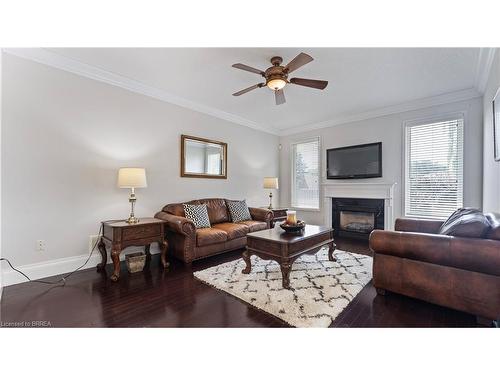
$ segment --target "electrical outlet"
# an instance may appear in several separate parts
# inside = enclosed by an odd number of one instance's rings
[[[45,251],[46,247],[46,245],[45,240],[37,240],[36,243],[36,250],[39,251]]]
[[[90,235],[89,238],[89,242],[88,247],[89,253],[91,253],[95,246],[96,251],[97,249],[97,243],[99,242],[100,238],[100,236],[96,235]]]

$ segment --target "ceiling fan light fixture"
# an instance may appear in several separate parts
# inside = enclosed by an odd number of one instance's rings
[[[300,53],[286,65],[282,66],[283,59],[278,56],[271,57],[271,62],[272,66],[263,71],[241,63],[232,64],[232,67],[257,74],[264,78],[265,82],[258,83],[232,94],[234,96],[239,96],[247,93],[255,89],[266,86],[274,92],[276,105],[280,105],[285,103],[284,87],[288,84],[298,85],[315,89],[322,90],[328,85],[328,81],[317,80],[293,77],[289,80],[289,74],[314,60],[312,57],[305,53]]]
[[[286,81],[283,79],[279,78],[275,78],[268,81],[266,85],[267,85],[267,87],[274,91],[280,90],[284,88],[286,84]]]

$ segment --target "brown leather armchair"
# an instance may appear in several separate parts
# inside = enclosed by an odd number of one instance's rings
[[[195,260],[244,247],[246,246],[246,233],[270,228],[274,213],[270,210],[259,208],[249,208],[252,220],[235,223],[231,222],[230,216],[225,199],[215,198],[189,201],[184,203],[191,204],[206,204],[211,224],[211,228],[196,229],[194,223],[185,217],[182,203],[168,204],[154,216],[165,221],[165,232],[171,254],[177,258],[188,264]]]
[[[385,294],[386,290],[416,298],[476,315],[482,322],[485,318],[490,321],[500,318],[500,214],[487,214],[491,227],[484,238],[471,238],[450,236],[437,234],[443,222],[439,221],[416,219],[396,219],[395,231],[374,230],[370,236],[370,247],[374,253],[373,274],[373,283],[379,294]]]

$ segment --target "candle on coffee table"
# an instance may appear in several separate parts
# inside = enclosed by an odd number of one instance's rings
[[[296,211],[294,211],[288,210],[290,211],[286,211],[287,215],[286,223],[290,225],[295,225],[297,224],[297,220]]]

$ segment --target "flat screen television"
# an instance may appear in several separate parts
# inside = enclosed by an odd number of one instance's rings
[[[382,142],[374,143],[337,148],[327,150],[327,179],[350,179],[367,178],[382,177]]]

